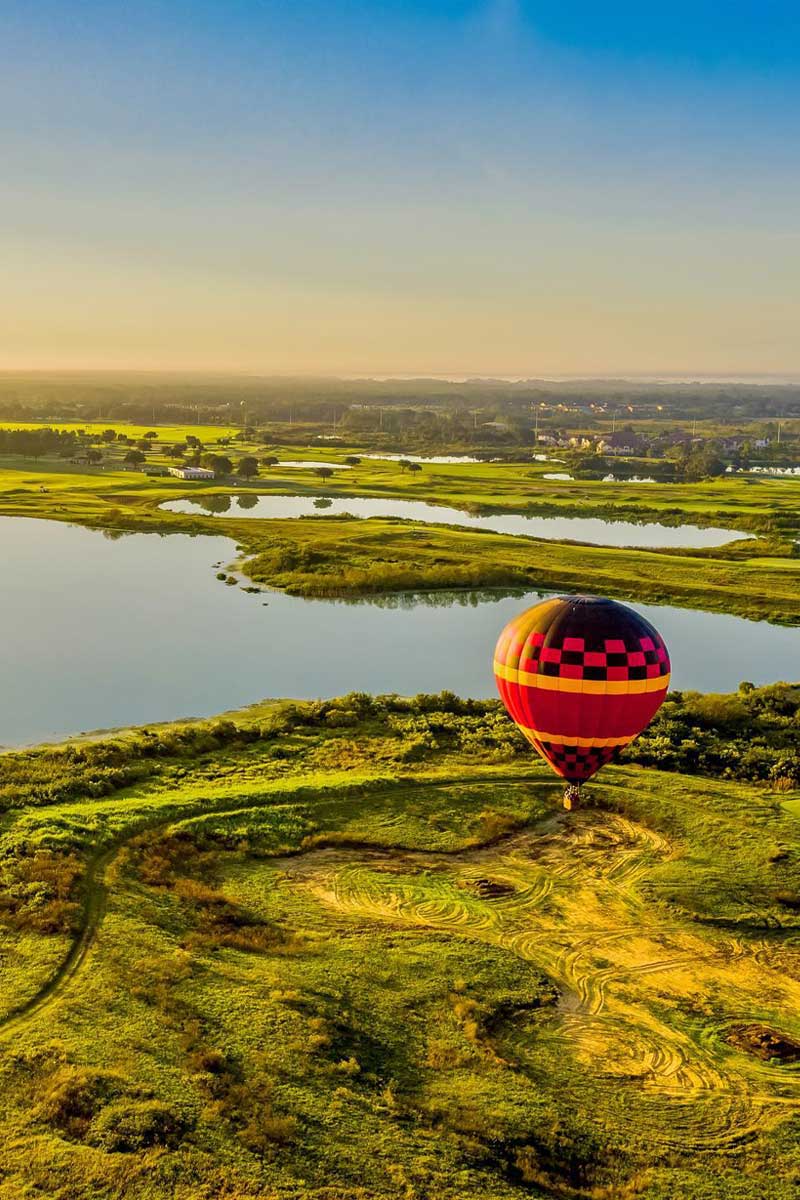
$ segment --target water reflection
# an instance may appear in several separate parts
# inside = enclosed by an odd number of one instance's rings
[[[537,593],[521,588],[485,588],[487,589],[420,591],[412,591],[362,597],[342,597],[331,602],[354,606],[363,606],[367,605],[389,610],[407,610],[418,607],[437,608],[474,608],[485,604],[496,603],[512,597],[526,597],[530,603],[535,603],[538,596],[544,597],[548,593]]]
[[[232,497],[229,495],[211,495],[204,498],[202,506],[205,511],[215,515],[222,515],[229,512],[232,506]],[[243,499],[245,497],[240,497],[239,500]]]
[[[247,506],[248,512],[231,511],[230,497],[200,495],[165,503],[162,507],[173,512],[191,513],[200,508],[215,516],[243,516],[265,519],[291,519],[313,516],[316,510],[323,508],[330,515],[364,518],[395,518],[427,524],[435,523],[521,536],[536,537],[619,547],[667,548],[714,547],[752,536],[738,531],[716,528],[700,528],[689,525],[667,526],[653,522],[517,513],[474,514],[443,505],[416,500],[364,497],[313,497],[308,495],[262,494],[256,496],[256,502]]]
[[[0,667],[8,685],[0,691],[0,745],[21,744],[98,728],[213,714],[271,696],[303,698],[331,696],[355,690],[409,694],[450,690],[466,696],[494,696],[491,660],[497,634],[510,617],[548,593],[507,589],[389,595],[358,602],[306,600],[275,592],[252,595],[217,578],[236,555],[231,539],[201,535],[134,533],[121,537],[49,521],[0,517],[0,543],[5,569],[0,598]],[[672,654],[674,687],[724,691],[735,689],[742,678],[761,683],[798,675],[800,631],[716,614],[639,604],[635,605],[665,636]]]

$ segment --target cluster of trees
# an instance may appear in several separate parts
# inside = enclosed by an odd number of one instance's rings
[[[13,455],[35,459],[48,455],[70,458],[82,444],[75,431],[61,431],[45,427],[34,429],[0,429],[0,454]]]
[[[668,458],[652,457],[654,451],[647,451],[646,474],[667,482],[695,482],[724,475],[727,466],[716,443],[710,441],[702,444],[679,444]],[[622,479],[641,472],[643,464],[628,460],[613,458],[590,452],[581,452],[571,463],[576,478],[601,478],[609,472]],[[740,457],[734,454],[732,461],[737,465]]]
[[[671,693],[649,728],[621,754],[622,761],[675,772],[765,784],[780,791],[800,787],[800,684],[778,683],[758,688],[744,681],[736,694]],[[261,733],[276,735],[303,726],[339,726],[371,720],[386,724],[425,752],[457,747],[503,757],[531,755],[530,747],[506,715],[499,701],[463,699],[449,692],[408,698],[355,693],[337,699],[285,706],[273,716],[271,729]]]
[[[372,734],[406,739],[412,748],[405,757],[457,747],[500,758],[528,756],[533,753],[498,701],[463,699],[448,691],[406,698],[352,693],[337,699],[283,704],[258,722],[218,720],[137,733],[128,739],[5,754],[0,795],[0,811],[108,795],[182,762],[264,739],[274,740],[301,728],[345,728],[369,724]],[[622,755],[622,760],[669,771],[766,784],[779,790],[800,787],[800,684],[778,683],[758,688],[745,681],[736,694],[671,693],[649,728]]]
[[[724,474],[726,464],[712,445],[702,445],[693,447],[679,457],[675,463],[675,478],[687,482],[695,482],[708,478],[713,478]]]
[[[623,759],[666,770],[753,782],[767,782],[779,788],[800,787],[800,685],[778,683],[758,688],[744,681],[736,694],[671,693],[648,729],[624,752]]]
[[[217,453],[205,453],[195,457],[201,466],[211,470],[219,477],[235,475],[247,479],[256,477],[259,472],[258,460],[251,456],[244,456],[235,464],[229,456]]]

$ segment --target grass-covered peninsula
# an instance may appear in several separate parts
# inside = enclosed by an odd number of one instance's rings
[[[257,584],[307,596],[354,596],[393,591],[488,587],[529,587],[597,591],[622,598],[674,604],[787,623],[800,621],[800,558],[794,557],[798,520],[796,480],[728,478],[692,484],[626,484],[545,480],[546,464],[495,463],[429,464],[412,473],[393,462],[361,459],[354,466],[322,480],[311,468],[263,467],[258,479],[216,481],[210,486],[123,469],[122,452],[114,446],[104,467],[60,462],[48,457],[22,461],[5,456],[0,467],[0,514],[66,520],[115,531],[224,533],[240,546],[241,571]],[[630,521],[714,525],[750,531],[752,538],[713,549],[681,550],[617,549],[385,519],[353,520],[323,516],[293,520],[216,519],[200,510],[191,514],[164,511],[163,502],[184,496],[237,495],[261,493],[385,497],[422,500],[469,510],[519,511],[544,515],[591,516]],[[170,461],[156,439],[148,460],[158,467]],[[334,462],[359,457],[325,448],[324,454]],[[320,450],[290,448],[292,458],[319,456]]]
[[[0,1035],[0,1196],[128,1197],[132,1200],[306,1200],[551,1197],[656,1200],[689,1195],[718,1200],[788,1200],[796,1185],[796,1114],[800,1105],[797,936],[800,883],[797,765],[787,764],[787,731],[798,708],[795,690],[775,688],[671,701],[638,756],[659,764],[675,721],[693,732],[698,755],[690,769],[729,776],[678,775],[629,763],[605,770],[577,814],[559,809],[560,783],[533,757],[497,705],[437,697],[373,699],[358,695],[311,705],[267,704],[211,722],[159,727],[3,756]],[[736,749],[743,717],[757,725],[764,761],[743,766]]]

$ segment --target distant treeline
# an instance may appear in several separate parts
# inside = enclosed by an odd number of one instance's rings
[[[111,374],[28,375],[0,374],[0,418],[91,421],[118,420],[149,424],[153,422],[243,424],[247,422],[314,423],[332,426],[346,415],[350,429],[386,430],[392,409],[430,409],[461,414],[465,433],[493,420],[530,425],[533,405],[584,407],[591,422],[591,404],[606,406],[608,412],[634,410],[637,417],[671,420],[714,418],[725,421],[771,419],[800,414],[800,384],[659,383],[628,381],[509,381],[486,379],[451,382],[438,379],[372,380],[162,376]]]

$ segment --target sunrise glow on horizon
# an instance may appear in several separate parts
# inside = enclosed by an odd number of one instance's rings
[[[12,0],[0,17],[2,132],[0,369],[112,369],[410,375],[792,374],[800,371],[796,340],[800,275],[797,253],[798,18],[792,5],[676,3],[647,16],[633,3],[375,3],[150,2],[129,6],[49,0],[32,8]]]

